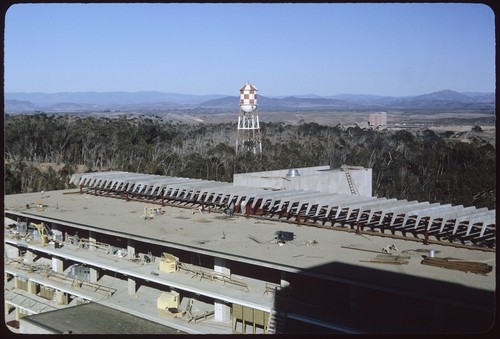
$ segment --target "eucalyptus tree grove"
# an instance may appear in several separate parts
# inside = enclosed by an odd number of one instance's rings
[[[373,194],[377,196],[495,208],[495,166],[496,154],[494,146],[475,137],[461,142],[453,139],[453,132],[438,134],[428,129],[413,131],[401,130],[397,131],[365,129],[359,127],[323,126],[316,123],[303,123],[299,125],[289,125],[282,123],[261,123],[263,154],[235,153],[235,125],[230,123],[216,124],[182,124],[164,121],[157,117],[123,117],[115,118],[36,114],[32,115],[5,115],[4,144],[4,185],[6,194],[68,188],[68,177],[81,167],[86,171],[117,170],[231,182],[233,173],[328,165],[335,169],[344,164],[369,167],[373,169]],[[51,163],[53,167],[41,168],[41,163]]]

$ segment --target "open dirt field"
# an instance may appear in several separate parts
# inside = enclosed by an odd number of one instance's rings
[[[470,132],[474,126],[480,126],[483,131],[480,135],[494,144],[496,135],[495,126],[495,116],[490,113],[472,112],[457,112],[423,113],[387,112],[387,129],[399,129],[416,130],[426,128],[439,132],[452,131],[452,132],[465,133]],[[362,128],[368,128],[369,115],[373,112],[271,112],[259,113],[259,119],[261,123],[275,123],[280,122],[293,125],[297,124],[314,122],[321,125],[332,126],[340,125],[348,127],[357,125]],[[231,113],[222,113],[193,116],[185,120],[195,123],[236,123],[238,120],[238,112]]]

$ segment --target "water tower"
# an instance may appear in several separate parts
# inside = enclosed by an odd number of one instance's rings
[[[239,114],[238,119],[236,143],[236,153],[242,150],[248,149],[252,151],[254,154],[262,152],[262,147],[260,133],[260,128],[258,112],[257,97],[257,88],[248,81],[240,90]]]

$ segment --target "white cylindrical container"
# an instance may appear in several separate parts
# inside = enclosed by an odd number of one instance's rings
[[[242,111],[246,113],[250,113],[257,109],[257,88],[248,82],[247,84],[243,86],[240,90],[240,107]]]

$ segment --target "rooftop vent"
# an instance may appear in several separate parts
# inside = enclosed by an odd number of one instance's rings
[[[297,169],[289,169],[289,170],[286,176],[289,177],[293,177],[300,176],[300,175]]]

